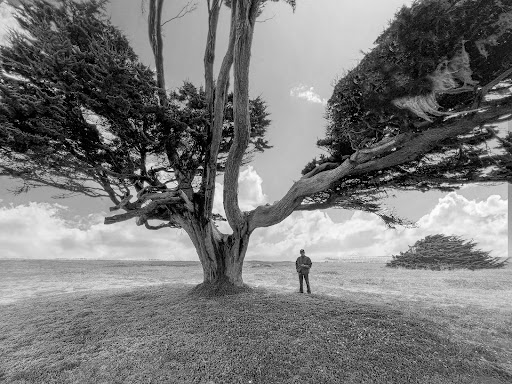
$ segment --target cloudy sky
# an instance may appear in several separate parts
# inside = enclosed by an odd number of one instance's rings
[[[286,4],[272,3],[267,7],[256,29],[251,68],[251,97],[261,95],[268,103],[273,123],[267,136],[274,147],[257,157],[240,175],[240,191],[244,210],[280,199],[300,173],[306,163],[321,152],[315,145],[317,139],[322,137],[325,128],[324,109],[336,79],[355,66],[401,5],[412,2],[401,0],[361,0],[357,2],[334,0],[301,0],[294,14]],[[493,256],[505,257],[508,253],[508,206],[507,185],[472,185],[453,193],[398,193],[385,201],[398,214],[416,222],[416,228],[387,229],[377,217],[364,213],[340,210],[296,213],[275,227],[255,230],[246,259],[273,260],[293,260],[303,247],[312,258],[385,256],[404,251],[417,240],[429,234],[441,233],[458,235],[476,241],[481,249],[490,251]],[[60,200],[51,199],[58,191],[43,189],[16,196],[8,192],[17,182],[0,177],[0,258],[90,258],[196,260],[195,252],[184,230],[147,231],[131,221],[109,226],[101,224],[111,204],[106,200],[77,197]],[[178,86],[185,80],[199,84],[203,82],[202,61],[207,26],[205,1],[198,1],[199,7],[194,13],[166,24],[164,32],[166,79],[169,89]],[[145,16],[141,12],[141,0],[111,0],[108,9],[112,22],[125,32],[143,62],[154,67],[147,37]],[[0,0],[0,44],[4,40],[6,27],[15,27],[7,3]],[[221,14],[217,60],[221,60],[226,45],[228,12]],[[164,20],[173,17],[187,1],[170,2],[164,13]],[[216,201],[216,209],[222,213],[222,202]],[[221,197],[222,178],[216,184]],[[221,229],[229,231],[222,222]]]

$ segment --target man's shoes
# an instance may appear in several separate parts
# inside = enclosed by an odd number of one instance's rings
[[[299,291],[298,293],[305,293],[303,291]]]
[[[308,294],[311,294],[311,291],[307,291]]]

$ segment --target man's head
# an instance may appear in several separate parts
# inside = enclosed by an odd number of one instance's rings
[[[300,251],[300,255],[303,256],[305,255],[305,253],[304,249],[301,249]]]

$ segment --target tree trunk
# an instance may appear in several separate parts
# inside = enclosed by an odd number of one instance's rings
[[[214,287],[218,290],[220,287],[227,288],[226,286],[238,288],[244,287],[242,276],[242,271],[243,263],[248,246],[250,234],[246,226],[230,235],[222,234],[216,227],[213,221],[203,222],[205,221],[195,218],[190,218],[187,222],[182,225],[192,241],[195,247],[203,268],[203,286],[208,287]]]

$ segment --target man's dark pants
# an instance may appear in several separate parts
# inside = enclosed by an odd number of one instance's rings
[[[303,278],[306,282],[307,290],[308,293],[312,293],[311,292],[309,281],[309,277],[308,274],[298,273],[300,286],[300,293],[303,293]]]

